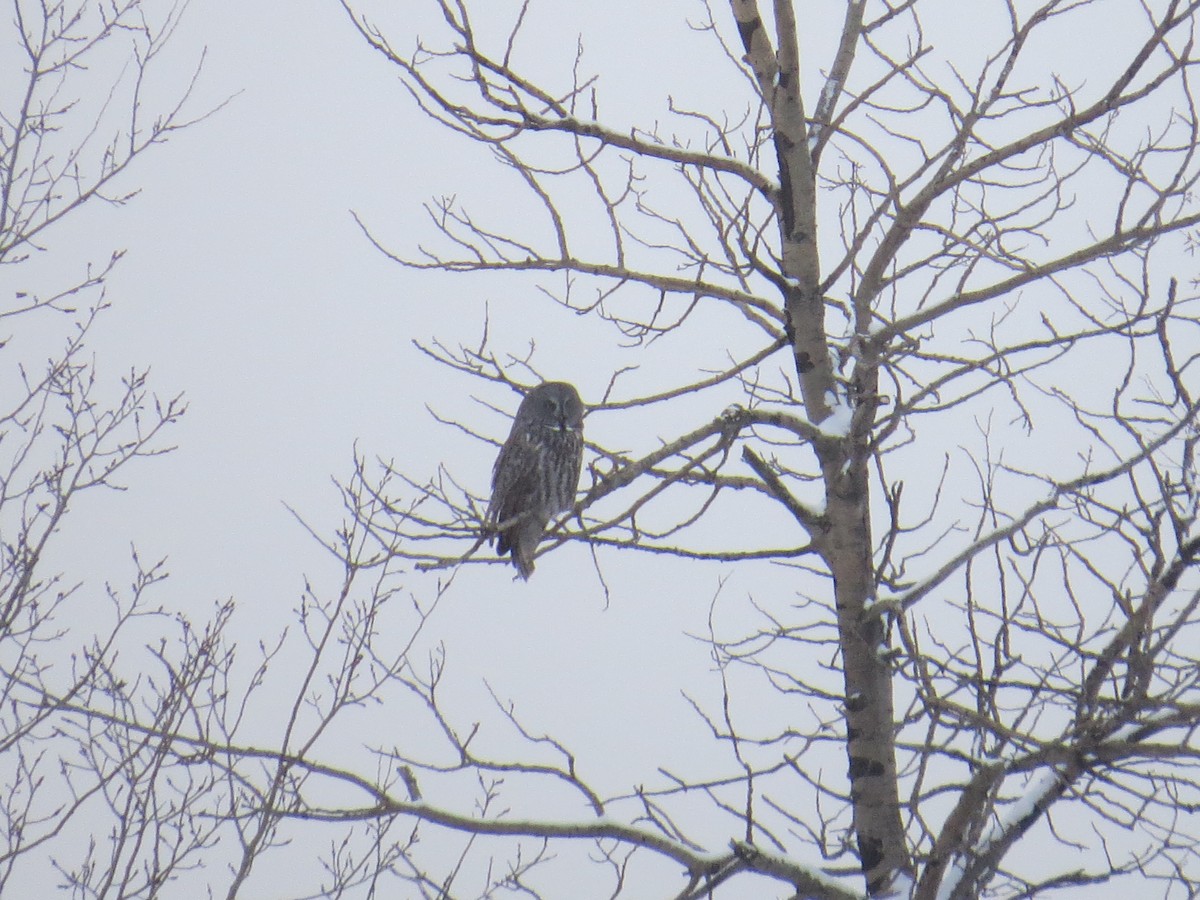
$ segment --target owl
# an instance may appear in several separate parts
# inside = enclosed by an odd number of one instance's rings
[[[502,556],[509,552],[521,578],[528,579],[534,568],[533,557],[550,518],[573,505],[581,469],[583,446],[582,428],[584,407],[576,388],[565,382],[546,382],[531,390],[520,404],[509,435],[493,467],[492,491],[487,517],[496,541],[496,552]]]

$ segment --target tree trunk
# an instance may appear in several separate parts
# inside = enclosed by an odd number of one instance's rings
[[[830,417],[835,402],[855,403],[853,424],[846,437],[823,441],[816,449],[821,462],[826,494],[827,533],[816,537],[833,577],[846,700],[847,749],[855,832],[863,870],[872,895],[886,892],[898,873],[911,871],[900,814],[894,748],[894,716],[890,668],[883,651],[884,623],[869,607],[875,595],[868,478],[869,440],[876,402],[874,348],[861,348],[871,359],[858,358],[851,397],[836,383],[826,327],[817,232],[817,195],[812,155],[812,141],[802,97],[796,22],[791,2],[774,4],[778,49],[773,48],[755,0],[731,0],[745,51],[771,117],[779,177],[779,194],[776,205],[787,286],[785,308],[788,334],[808,420],[818,425]]]
[[[827,492],[827,520],[829,528],[823,542],[823,554],[834,578],[836,610],[843,669],[848,766],[856,839],[862,867],[871,896],[886,893],[898,874],[910,869],[900,812],[894,746],[894,714],[891,671],[884,643],[884,620],[870,606],[875,594],[872,539],[869,514],[868,457],[851,437],[832,445],[822,460]]]

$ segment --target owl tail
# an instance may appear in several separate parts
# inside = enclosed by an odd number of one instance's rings
[[[535,519],[520,522],[500,533],[497,539],[497,553],[501,556],[510,551],[512,560],[521,578],[526,581],[534,571],[534,557],[546,525],[546,521]]]
[[[518,544],[512,548],[512,559],[518,571],[519,576],[524,580],[528,580],[535,568],[533,560],[534,550],[536,546],[532,547],[523,548]],[[524,554],[521,549],[525,550]]]

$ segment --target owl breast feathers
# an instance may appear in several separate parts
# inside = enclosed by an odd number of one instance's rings
[[[510,553],[521,578],[527,579],[534,570],[534,554],[550,519],[573,505],[581,469],[583,446],[582,428],[584,407],[576,388],[564,382],[546,382],[531,390],[521,403],[508,436],[494,465],[488,521],[495,537],[497,554]]]

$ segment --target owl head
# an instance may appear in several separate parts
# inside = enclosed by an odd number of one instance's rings
[[[561,432],[576,432],[582,429],[584,406],[575,388],[566,382],[546,382],[531,390],[524,398],[518,410],[516,422],[526,425]]]

